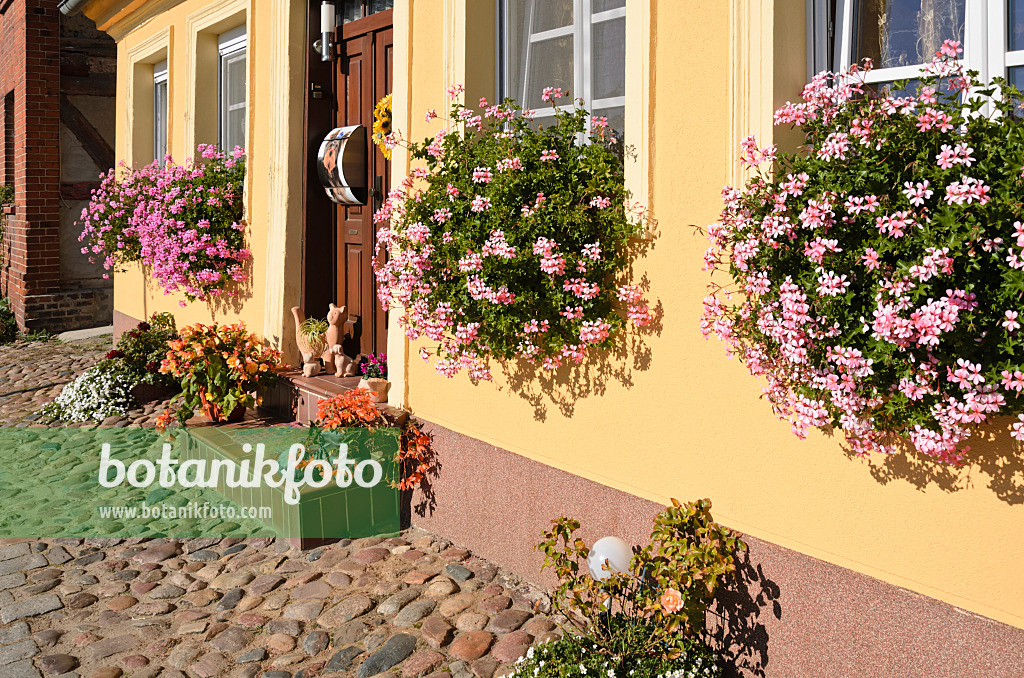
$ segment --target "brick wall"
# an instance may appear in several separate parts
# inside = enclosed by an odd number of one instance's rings
[[[59,331],[109,323],[109,290],[64,284],[62,280],[61,241],[61,74],[62,18],[55,0],[0,0],[0,93],[3,103],[3,181],[15,186],[15,207],[7,219],[3,263],[0,269],[0,293],[9,298],[20,328]]]

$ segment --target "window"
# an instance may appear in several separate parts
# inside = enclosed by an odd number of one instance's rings
[[[868,82],[881,84],[899,80],[908,80],[908,88],[913,91],[922,65],[928,63],[945,39],[962,41],[964,62],[968,69],[978,71],[984,82],[1000,75],[1019,87],[1024,84],[1024,0],[837,0],[837,26],[834,70],[840,70],[869,56],[875,68],[867,77]],[[826,38],[819,29],[815,38],[819,44]]]
[[[154,160],[158,161],[162,168],[165,164],[165,157],[167,153],[168,129],[168,62],[164,60],[154,65],[153,70],[153,117],[154,123],[153,138],[154,142],[153,153]]]
[[[394,0],[342,0],[337,10],[343,23],[347,23],[380,12],[393,9]]]
[[[995,60],[1002,55],[1007,79],[1018,89],[1024,92],[1024,0],[1009,0],[1006,5],[1006,14],[1002,19],[1005,26],[1006,44],[1005,53],[992,55]]]
[[[247,88],[247,61],[246,56],[247,46],[245,25],[219,35],[219,96],[220,148],[225,151],[232,151],[236,146],[245,147]]]
[[[552,108],[541,99],[543,89],[548,86],[560,88],[569,95],[565,107],[569,109],[573,98],[583,98],[592,115],[607,117],[611,128],[621,135],[624,125],[625,93],[625,34],[626,0],[502,0],[499,6],[501,11],[502,62],[501,95],[513,97],[526,108],[537,110],[537,120],[541,122],[553,115]]]

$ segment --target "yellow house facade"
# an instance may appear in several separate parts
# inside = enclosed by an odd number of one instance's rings
[[[337,3],[336,55],[326,63],[313,43],[320,35],[321,3],[280,0],[95,0],[73,3],[118,41],[117,157],[132,165],[152,161],[165,119],[166,148],[176,159],[190,156],[198,143],[222,143],[231,134],[224,58],[244,43],[244,138],[249,160],[244,199],[253,259],[252,285],[235,306],[178,305],[138,268],[116,275],[114,323],[123,329],[158,311],[174,311],[179,323],[242,321],[297,361],[290,307],[323,317],[329,300],[359,308],[354,351],[387,350],[392,403],[429,424],[442,467],[428,495],[414,496],[412,521],[540,582],[540,556],[531,548],[551,519],[566,514],[581,519],[588,539],[614,533],[637,544],[649,533],[651,516],[671,499],[711,498],[716,520],[749,536],[752,556],[745,584],[721,601],[715,636],[748,675],[1024,675],[1024,464],[1004,433],[975,447],[970,464],[954,470],[916,458],[857,459],[845,453],[840,440],[816,433],[801,442],[772,413],[757,384],[716,342],[702,339],[698,325],[708,277],[702,269],[706,241],[698,229],[718,219],[722,186],[743,183],[738,142],[749,134],[792,146],[800,141],[772,126],[772,110],[798,96],[809,75],[855,56],[856,18],[887,4],[852,0],[377,0]],[[628,186],[656,221],[649,255],[637,263],[662,317],[659,331],[638,337],[626,357],[593,355],[585,366],[521,380],[496,370],[493,383],[439,377],[397,327],[397,310],[375,309],[359,272],[366,264],[369,209],[337,208],[327,202],[313,170],[320,138],[332,127],[368,121],[365,106],[392,92],[395,127],[414,141],[435,134],[423,112],[447,109],[449,85],[466,84],[465,102],[511,95],[550,75],[595,93],[636,154],[626,165]],[[998,47],[1018,3],[966,0],[966,48],[992,72],[1019,67],[1017,54]],[[367,190],[376,177],[395,187],[414,165],[398,148],[389,165],[374,155]],[[552,43],[547,61],[534,64],[519,46]],[[154,95],[166,67],[166,114]]]

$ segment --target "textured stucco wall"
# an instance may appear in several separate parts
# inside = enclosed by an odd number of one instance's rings
[[[169,149],[175,161],[194,156],[196,143],[216,143],[217,90],[209,81],[216,82],[216,34],[245,22],[248,29],[248,108],[247,131],[248,163],[245,194],[248,245],[253,253],[251,277],[236,300],[180,305],[181,296],[164,294],[156,281],[137,265],[115,277],[115,309],[121,315],[143,319],[158,311],[173,311],[180,326],[197,322],[245,322],[249,329],[286,350],[286,358],[295,358],[294,339],[287,330],[291,321],[287,310],[298,302],[300,289],[303,66],[306,3],[295,1],[275,3],[234,0],[192,0],[175,4],[121,37],[118,42],[117,158],[141,161],[145,135],[134,135],[152,125],[152,113],[145,89],[136,94],[136,84],[145,79],[145,65],[166,57],[169,63]],[[124,27],[114,24],[110,32],[120,37]],[[100,14],[103,2],[94,7]]]
[[[769,130],[772,106],[798,96],[806,76],[803,0],[728,2],[713,0],[688,1],[685,13],[669,0],[628,0],[628,22],[648,21],[652,43],[626,57],[635,78],[644,58],[651,71],[649,98],[628,101],[627,120],[648,110],[649,196],[659,235],[652,252],[636,268],[651,279],[650,298],[664,314],[658,331],[631,339],[627,356],[594,356],[585,368],[517,380],[497,369],[494,383],[471,384],[464,375],[451,380],[438,376],[395,331],[391,339],[394,404],[406,404],[418,416],[476,439],[653,502],[710,496],[719,520],[750,535],[1010,624],[1024,628],[1024,539],[1024,467],[1004,431],[998,442],[977,445],[973,464],[955,471],[917,459],[858,459],[845,455],[841,441],[814,432],[806,441],[797,440],[760,399],[760,386],[737,361],[726,359],[721,343],[704,341],[697,328],[708,275],[701,270],[706,242],[696,229],[717,219],[721,189],[737,167],[728,155],[744,125]],[[411,27],[411,41],[396,44],[396,61],[404,61],[410,85],[396,101],[398,126],[414,140],[433,134],[438,123],[424,123],[423,110],[446,110],[445,86],[457,82],[493,82],[493,64],[479,64],[471,57],[481,49],[447,45],[465,11],[464,3],[412,0],[402,5]],[[465,101],[475,103],[482,92],[469,88]],[[403,159],[396,156],[395,181],[402,178]],[[494,35],[493,27],[483,26],[474,35]],[[759,54],[776,55],[766,67]]]

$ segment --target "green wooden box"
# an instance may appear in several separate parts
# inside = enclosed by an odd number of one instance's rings
[[[357,462],[373,459],[382,467],[382,479],[372,487],[363,487],[354,482],[342,488],[333,480],[323,487],[300,486],[298,503],[290,504],[285,501],[285,486],[275,487],[261,480],[257,487],[229,487],[222,472],[216,489],[219,494],[242,507],[270,507],[271,517],[263,523],[299,548],[308,548],[329,540],[375,536],[396,536],[400,530],[400,491],[391,484],[398,481],[400,471],[397,459],[401,435],[398,428],[352,428],[331,434],[334,440],[348,444],[348,458]],[[246,476],[251,476],[258,443],[264,444],[265,459],[278,459],[296,443],[306,440],[307,428],[287,425],[264,427],[228,426],[187,429],[181,440],[182,459],[206,460],[207,465],[218,458],[240,464],[249,459],[249,470]],[[249,451],[242,447],[250,444]]]

